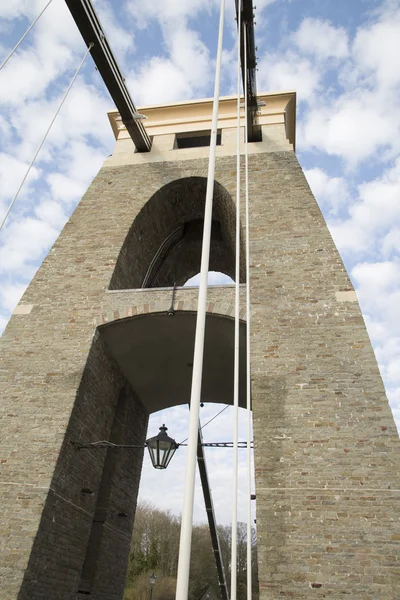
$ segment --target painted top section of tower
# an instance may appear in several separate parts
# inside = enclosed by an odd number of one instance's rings
[[[112,156],[106,161],[105,166],[112,166],[170,160],[196,159],[208,156],[207,136],[210,132],[212,115],[212,99],[202,99],[137,108],[139,113],[147,117],[143,122],[147,132],[153,139],[152,151],[148,153],[137,153],[128,132],[125,127],[117,110],[108,111],[108,115],[116,140],[116,147]],[[260,103],[258,118],[262,131],[262,141],[249,143],[249,153],[285,151],[293,151],[295,147],[296,113],[296,94],[293,90],[287,92],[260,94],[258,98]],[[219,137],[216,155],[224,156],[236,154],[237,96],[220,97],[219,107],[218,126]],[[244,107],[241,111],[241,124],[244,130],[245,118]]]

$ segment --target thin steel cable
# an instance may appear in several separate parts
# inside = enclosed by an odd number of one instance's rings
[[[102,441],[86,443],[72,442],[70,443],[75,446],[79,449],[102,448],[107,447],[127,449],[139,449],[148,447],[146,444],[117,444],[104,440]],[[218,448],[233,448],[233,442],[228,442],[202,442],[201,447]],[[247,448],[247,441],[239,441],[237,446],[241,449]],[[179,448],[180,446],[187,447],[187,444],[183,443],[176,444]]]
[[[251,505],[251,487],[252,481],[251,472],[252,460],[250,443],[251,439],[252,418],[251,409],[251,367],[250,344],[250,249],[249,222],[249,185],[248,148],[247,98],[247,47],[246,30],[244,30],[244,70],[246,74],[244,81],[245,130],[244,155],[245,153],[245,236],[246,258],[246,399],[247,421],[247,600],[252,600],[252,543],[251,536],[252,532],[251,521],[252,516]]]
[[[238,3],[238,20],[237,27],[238,31],[237,40],[237,124],[236,129],[237,137],[236,142],[237,146],[236,151],[236,246],[235,269],[235,315],[234,338],[234,392],[233,405],[234,409],[233,422],[233,469],[232,486],[231,563],[231,577],[230,600],[236,600],[237,594],[237,518],[238,509],[237,505],[238,489],[238,421],[239,415],[238,411],[239,405],[239,328],[240,306],[240,187],[241,183],[240,170],[240,140],[241,112],[240,108],[241,100],[241,58],[240,54],[241,50],[241,2]]]
[[[225,0],[221,0],[220,9],[219,29],[214,92],[212,121],[205,206],[199,292],[196,325],[191,394],[188,445],[185,474],[185,485],[182,511],[176,591],[176,600],[187,600],[188,595],[191,547],[193,523],[194,492],[197,457],[197,448],[203,364],[207,298],[210,247],[216,154],[216,149],[221,72],[225,7]]]
[[[112,442],[105,440],[100,441],[87,443],[71,442],[71,444],[77,447],[77,449],[109,448],[109,447],[113,448],[132,449],[139,449],[147,447],[143,444],[139,445],[135,444],[116,444]]]
[[[215,415],[208,421],[203,425],[200,428],[200,430],[202,430],[215,419],[227,409],[231,405],[227,405]],[[179,445],[183,445],[187,440],[189,438],[185,438]]]
[[[11,51],[0,66],[0,72],[11,57],[18,48],[19,46],[30,31],[45,11],[52,1],[53,0],[49,0],[42,10],[39,14],[31,24],[23,35],[18,42]]]
[[[85,53],[83,58],[70,83],[62,99],[52,120],[45,133],[43,138],[38,147],[29,166],[17,191],[9,206],[3,219],[0,225],[0,231],[1,231],[14,204],[24,184],[35,161],[61,109],[87,57],[90,51],[94,44],[90,44]]]

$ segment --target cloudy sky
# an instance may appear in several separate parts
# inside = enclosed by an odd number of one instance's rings
[[[263,92],[296,89],[298,97],[297,154],[356,288],[393,412],[400,426],[400,154],[400,0],[257,0],[255,32],[259,58],[258,89]],[[0,237],[0,331],[5,327],[12,310],[104,159],[113,151],[114,139],[105,113],[113,105],[89,56]],[[136,105],[212,96],[218,18],[218,0],[96,0],[95,5]],[[0,74],[0,216],[6,210],[74,72],[86,49],[63,0],[53,0],[42,18]],[[145,468],[141,497],[164,507],[180,512],[185,451],[181,448],[165,474]],[[0,3],[0,63],[43,7],[48,0],[16,0]],[[219,522],[229,522],[230,450],[208,450],[209,467]],[[234,0],[226,0],[227,8],[222,94],[235,93],[235,39]],[[167,420],[171,433],[178,441],[186,437],[187,409],[175,409],[163,417],[155,415],[150,422],[150,434],[155,433],[163,418]],[[232,439],[230,408],[204,430],[205,440]],[[200,492],[196,498],[196,519],[205,519]],[[204,422],[219,410],[205,406],[202,416]],[[164,490],[155,496],[154,489]]]

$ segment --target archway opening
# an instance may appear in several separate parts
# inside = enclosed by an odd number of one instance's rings
[[[221,285],[221,286],[234,284],[234,280],[230,276],[220,272],[210,271],[208,273],[208,286],[216,286]],[[200,283],[200,273],[199,273],[189,278],[184,284],[184,287],[198,287]]]
[[[100,328],[101,336],[128,383],[134,390],[143,406],[151,417],[147,437],[153,436],[165,421],[169,433],[179,443],[185,440],[187,433],[188,406],[190,395],[196,312],[177,310],[172,317],[164,312],[147,314],[129,319],[115,321]],[[233,400],[233,381],[234,321],[230,316],[207,313],[202,394],[202,425],[206,423],[209,418],[219,412],[222,405],[231,405]],[[165,472],[154,471],[145,453],[140,489],[145,485],[150,496],[146,498],[162,509],[163,499],[170,498],[170,506],[164,504],[164,509],[173,509],[174,515],[179,515],[182,506],[183,478],[186,448],[181,446]],[[226,514],[226,499],[231,488],[230,473],[226,478],[228,491],[219,474],[221,468],[229,474],[232,461],[232,449],[209,448],[207,462],[211,486],[220,500],[224,498]],[[207,426],[205,440],[215,441],[216,432],[232,440],[231,424],[232,416],[230,407],[213,423],[218,427],[211,436],[212,429]],[[245,406],[245,322],[240,322],[240,384],[239,399],[241,406]],[[198,484],[197,507],[205,522],[201,488]],[[221,518],[221,502],[217,518],[228,532],[230,517]],[[241,451],[243,460],[240,466],[240,473],[245,481],[245,451]],[[240,494],[244,504],[248,492],[243,486]],[[242,437],[245,437],[245,414],[241,420],[243,427]],[[204,533],[209,536],[207,525]],[[225,427],[221,428],[222,417]],[[212,552],[209,557],[214,560]],[[229,560],[226,565],[229,570]]]
[[[60,496],[49,494],[43,514],[40,532],[36,537],[24,583],[25,596],[33,597],[39,585],[52,585],[51,576],[41,570],[40,581],[32,576],[48,555],[48,541],[54,533],[54,523],[62,529],[60,551],[52,554],[52,563],[61,571],[68,568],[71,552],[74,558],[72,574],[66,586],[79,597],[92,596],[103,600],[122,598],[141,474],[147,425],[149,415],[162,409],[180,405],[186,414],[189,398],[196,312],[177,310],[172,318],[166,313],[149,313],[108,323],[97,329],[79,385],[74,406],[51,486],[71,500],[67,506],[59,500]],[[214,404],[233,404],[233,366],[234,320],[226,315],[209,313],[207,317],[202,401]],[[240,367],[240,405],[245,405],[245,323],[240,323],[241,362]],[[114,444],[129,445],[131,449],[122,450],[111,447],[78,449],[76,444],[89,444],[105,439]],[[174,435],[175,423],[169,420],[170,433]],[[70,552],[64,553],[64,547],[70,548]],[[157,489],[163,493],[162,485]],[[171,481],[168,489],[172,491]]]
[[[144,580],[147,584],[153,569],[157,576],[157,585],[163,586],[166,582],[175,592],[180,528],[180,515],[184,490],[186,447],[182,446],[178,449],[166,471],[158,471],[152,468],[150,460],[145,454],[135,520],[125,593],[127,598],[136,598]],[[223,564],[228,585],[230,581],[230,558],[232,502],[233,452],[231,448],[215,448],[205,447],[204,452],[216,519]],[[202,587],[209,584],[212,597],[219,598],[218,581],[201,483],[197,472],[194,503],[194,526],[192,536],[192,566],[190,574],[190,591],[194,592],[199,586],[199,579],[203,582]],[[246,578],[246,556],[247,486],[246,451],[242,448],[239,452],[238,489],[238,582],[245,598]],[[223,440],[232,440],[233,430],[233,407],[221,404],[205,403],[200,412],[200,418],[204,442],[217,442]],[[149,419],[148,436],[154,435],[159,425],[165,423],[169,428],[167,432],[179,442],[186,438],[189,418],[188,406],[176,406],[152,414]],[[255,513],[255,501],[252,505],[253,551],[253,595],[257,598],[258,578]],[[239,440],[245,440],[247,417],[245,409],[239,409]],[[200,554],[202,563],[197,562]],[[162,588],[158,587],[156,591],[160,593]],[[189,597],[197,597],[193,592]]]

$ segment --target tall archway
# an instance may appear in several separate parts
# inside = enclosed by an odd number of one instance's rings
[[[151,312],[113,321],[97,328],[88,356],[63,444],[57,462],[51,486],[54,491],[47,499],[24,579],[19,600],[34,597],[38,589],[52,589],[52,569],[70,573],[64,582],[65,598],[74,591],[76,598],[92,597],[98,600],[118,600],[122,597],[143,461],[143,449],[120,450],[111,448],[80,448],[76,445],[105,439],[117,444],[141,445],[145,442],[149,414],[164,408],[189,403],[196,314],[193,310],[177,310],[172,318],[167,311]],[[226,305],[226,313],[211,312],[207,316],[202,400],[209,402],[233,404],[233,376],[234,321],[230,315],[233,307]],[[240,342],[242,346],[240,404],[245,405],[245,322],[240,324]],[[69,545],[69,552],[49,552],[56,526],[61,546]],[[61,493],[70,497],[74,507],[68,510],[58,498]],[[48,564],[50,569],[43,569],[42,564]]]

